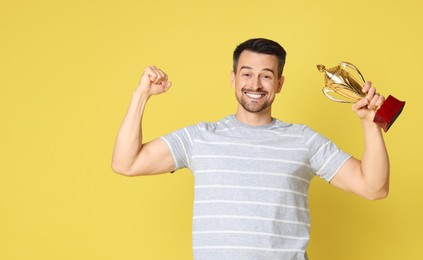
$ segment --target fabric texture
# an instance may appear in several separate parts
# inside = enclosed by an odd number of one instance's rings
[[[220,259],[285,259],[307,259],[306,249],[309,241],[310,221],[308,202],[308,188],[313,177],[317,175],[327,181],[331,179],[350,156],[339,149],[331,141],[304,125],[285,123],[276,119],[266,126],[252,126],[244,124],[231,115],[215,123],[203,123],[183,128],[161,138],[168,144],[174,160],[175,169],[189,168],[194,176],[193,241],[194,260]]]

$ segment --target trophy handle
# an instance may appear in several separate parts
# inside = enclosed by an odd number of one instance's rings
[[[341,62],[341,64],[348,73],[351,73],[348,70],[348,68],[350,68],[357,72],[357,74],[364,83],[366,82],[363,76],[357,67],[350,63],[346,62]]]
[[[330,92],[335,92],[335,91],[331,89],[327,89],[326,87],[322,89],[323,92],[326,97],[333,101],[335,101],[341,103],[354,103],[349,101],[348,101],[335,98],[331,96]]]

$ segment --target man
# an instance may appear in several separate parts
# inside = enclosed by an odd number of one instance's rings
[[[364,132],[364,152],[362,160],[358,160],[340,150],[330,141],[306,126],[282,122],[271,116],[272,103],[282,88],[284,81],[282,74],[286,53],[278,43],[265,39],[251,39],[237,46],[234,52],[234,65],[231,78],[238,104],[237,112],[215,123],[204,123],[184,128],[147,143],[142,142],[141,121],[145,105],[151,96],[165,92],[172,86],[166,74],[155,66],[146,68],[139,84],[133,95],[130,106],[118,134],[114,150],[112,167],[115,172],[130,176],[172,172],[187,166],[195,176],[195,194],[193,220],[193,247],[195,259],[307,259],[306,249],[309,239],[309,225],[308,190],[311,179],[317,175],[337,187],[369,199],[380,199],[387,196],[389,184],[389,160],[380,128],[373,121],[375,109],[384,102],[384,97],[379,95],[369,81],[364,87],[367,96],[352,106],[361,121]]]

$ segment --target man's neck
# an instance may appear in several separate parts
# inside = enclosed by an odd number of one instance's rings
[[[238,109],[235,115],[238,121],[239,121],[245,124],[255,126],[261,126],[269,124],[272,122],[271,112],[270,109],[265,111],[254,113],[249,112],[244,110]]]

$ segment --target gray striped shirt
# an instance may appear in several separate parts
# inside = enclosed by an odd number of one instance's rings
[[[169,147],[174,160],[175,169],[190,168],[195,178],[195,192],[193,216],[193,242],[194,258],[198,260],[237,259],[307,259],[306,250],[309,239],[310,222],[308,202],[308,189],[313,176],[317,175],[329,182],[337,171],[350,156],[340,150],[329,140],[304,125],[288,124],[275,119],[270,124],[263,126],[251,126],[239,122],[233,114],[215,123],[204,123],[184,128],[162,137]]]

